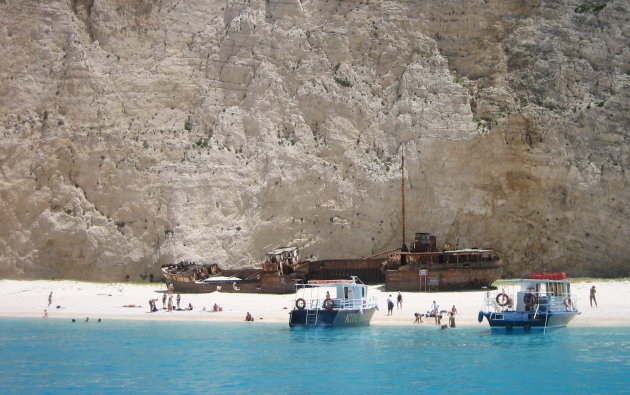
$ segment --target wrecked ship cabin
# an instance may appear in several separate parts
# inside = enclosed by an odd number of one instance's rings
[[[265,261],[262,266],[262,270],[260,276],[260,293],[275,293],[282,294],[295,292],[295,284],[303,282],[305,275],[302,269],[304,263],[300,261],[299,249],[296,247],[281,247],[273,250],[266,254]]]
[[[295,283],[301,281],[301,273],[294,271],[300,265],[299,258],[299,252],[297,247],[283,247],[272,251],[267,254],[261,270],[252,268],[223,270],[219,268],[217,264],[198,264],[193,262],[183,261],[176,264],[162,265],[162,274],[168,286],[172,286],[174,292],[183,293],[206,293],[218,291],[223,292],[272,293],[292,293],[295,289]]]
[[[221,270],[217,264],[202,264],[186,261],[181,261],[176,264],[162,265],[162,274],[168,286],[178,293],[207,293],[216,291],[229,292],[255,292],[259,285],[258,277],[261,269]]]
[[[489,286],[501,277],[502,261],[496,252],[492,249],[454,249],[438,250],[436,246],[436,237],[428,233],[417,233],[409,251],[402,250],[389,253],[385,273],[385,287],[387,291],[435,291],[473,289],[478,289]]]

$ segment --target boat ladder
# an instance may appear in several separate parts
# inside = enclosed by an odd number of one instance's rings
[[[318,312],[319,311],[316,309],[311,310],[310,308],[308,311],[307,309],[306,320],[306,324],[309,325],[313,325],[317,324]]]
[[[549,314],[548,313],[548,309],[547,312],[545,315],[545,324],[543,329],[543,333],[546,334],[546,332],[548,321]],[[540,305],[538,304],[537,304],[534,315],[534,317],[537,317],[539,312]]]

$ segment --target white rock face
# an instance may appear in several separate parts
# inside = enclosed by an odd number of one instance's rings
[[[609,0],[602,9],[587,1],[465,0],[422,1],[350,0],[0,0],[0,277],[31,278],[63,277],[96,280],[159,279],[159,265],[183,259],[218,263],[224,268],[256,265],[267,250],[280,245],[299,245],[303,258],[363,257],[401,246],[400,157],[406,155],[407,243],[417,230],[435,233],[439,242],[468,247],[496,247],[507,262],[507,275],[520,275],[532,270],[563,270],[572,275],[611,276],[630,274],[629,146],[630,0]]]

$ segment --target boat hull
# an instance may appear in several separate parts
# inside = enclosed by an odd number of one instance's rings
[[[482,320],[484,316],[487,320],[493,333],[498,332],[508,333],[519,332],[540,332],[552,329],[567,327],[568,323],[579,313],[576,311],[563,311],[541,312],[537,313],[529,312],[506,311],[499,313],[480,312],[479,318]]]
[[[315,309],[302,309],[304,310],[295,309],[290,312],[289,326],[292,328],[331,328],[352,327],[369,326],[372,317],[376,310],[376,306],[360,310],[358,309],[341,309],[337,310]]]
[[[398,270],[388,270],[385,272],[386,276],[385,288],[387,292],[403,291],[410,292],[416,292],[424,290],[441,291],[466,290],[469,289],[480,289],[484,287],[490,287],[492,283],[500,278],[501,274],[501,266],[495,263],[482,263],[478,265],[471,265],[464,268],[452,267],[436,268],[435,266],[428,268],[421,266],[412,266],[402,267]],[[428,274],[425,277],[419,274],[421,270],[426,270]],[[426,281],[431,278],[436,279],[434,284]]]

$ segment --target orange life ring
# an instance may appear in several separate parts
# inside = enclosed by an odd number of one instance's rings
[[[295,303],[296,308],[299,310],[304,310],[306,305],[306,301],[302,298],[298,298]]]
[[[323,301],[323,306],[325,309],[330,311],[331,310],[334,308],[335,304],[334,300],[330,299],[327,299]]]
[[[565,307],[571,307],[572,305],[572,301],[571,301],[570,297],[565,297],[563,301]]]
[[[506,306],[510,303],[510,299],[508,295],[505,293],[501,293],[496,296],[496,301],[499,306]]]
[[[538,299],[536,295],[532,293],[527,293],[526,295],[525,293],[523,300],[526,305],[531,307],[532,306],[536,304],[537,304],[538,300],[536,299]]]

